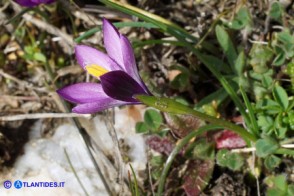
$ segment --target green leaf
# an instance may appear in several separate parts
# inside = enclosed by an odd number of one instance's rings
[[[227,165],[227,153],[230,151],[226,149],[222,149],[218,151],[216,156],[217,164],[224,167]]]
[[[130,182],[130,186],[133,188],[131,189],[135,191],[134,192],[132,195],[139,196],[140,195],[139,192],[137,180],[136,175],[133,168],[131,164],[129,164],[132,174],[134,179],[133,182]]]
[[[289,196],[284,192],[280,192],[282,191],[276,188],[270,188],[272,189],[268,189],[266,195],[269,196]]]
[[[293,196],[294,194],[294,184],[290,184],[289,186],[288,184],[288,190],[287,194],[291,196]]]
[[[270,170],[272,170],[278,166],[281,162],[281,159],[278,157],[274,155],[270,155],[266,157],[264,163],[266,168]]]
[[[137,122],[135,127],[136,133],[147,133],[149,131],[148,127],[145,122]]]
[[[246,64],[245,63],[245,55],[243,50],[242,52],[240,52],[238,56],[234,65],[234,69],[238,76],[243,76],[244,69]]]
[[[286,72],[292,79],[294,76],[294,61],[291,62],[290,61],[287,65],[287,69]]]
[[[256,143],[255,148],[256,146],[256,152],[257,156],[261,157],[265,157],[275,152],[279,147],[278,143],[273,139],[269,137],[264,139],[259,139]]]
[[[262,131],[268,135],[270,135],[270,134],[274,129],[274,121],[272,117],[267,115],[259,115],[258,118],[258,122],[257,120],[258,125],[261,129]]]
[[[149,22],[155,25],[166,32],[178,38],[182,37],[183,38],[191,40],[195,42],[198,40],[184,29],[160,16],[153,14],[152,13],[141,9],[130,5],[125,3],[121,3],[114,0],[98,0],[101,2],[111,7],[128,14],[132,16],[136,16],[141,19],[147,22]]]
[[[285,111],[287,110],[289,103],[288,96],[286,92],[281,86],[277,85],[275,85],[273,89],[273,95],[275,99],[284,110]]]
[[[230,28],[234,29],[239,30],[249,25],[251,21],[251,18],[250,13],[247,7],[242,7],[238,12],[236,16],[233,20],[231,24],[230,25],[229,24]]]
[[[214,56],[210,55],[202,55],[206,57],[204,58],[208,58],[211,64],[213,64],[216,69],[220,72],[227,73],[227,74],[231,74],[232,72],[232,71],[231,67],[227,64],[223,62],[224,61]]]
[[[214,160],[215,156],[215,148],[213,144],[214,143],[209,142],[208,143],[206,139],[200,139],[202,140],[198,141],[193,150],[193,157],[195,157],[199,158],[203,160]]]
[[[163,165],[165,161],[166,160],[162,157],[164,156],[158,155],[160,156],[152,156],[151,160],[150,161],[151,166],[154,167],[159,167]]]
[[[241,100],[237,94],[237,90],[238,86],[237,85],[233,86],[231,80],[230,82],[216,69],[214,68],[218,65],[207,55],[199,54],[197,56],[201,62],[205,64],[210,70],[218,79],[226,91],[234,102],[235,104],[238,108],[240,112],[243,117],[245,122],[250,122],[250,121],[249,117]]]
[[[162,123],[163,121],[161,114],[157,111],[153,109],[150,109],[146,110],[146,111],[144,115],[144,120],[147,126],[153,131],[159,130],[158,129]]]
[[[248,140],[255,141],[257,141],[256,140],[255,136],[250,133],[245,129],[241,127],[227,121],[216,118],[205,114],[195,110],[174,100],[167,98],[142,95],[135,95],[135,98],[145,104],[155,108],[161,111],[170,113],[177,114],[191,115],[198,118],[209,122],[220,127],[226,128],[235,132],[241,136],[244,140],[248,142]]]
[[[275,49],[277,54],[283,53],[281,55],[285,58],[289,59],[294,56],[294,38],[293,34],[290,33],[290,30],[286,29],[281,32],[277,34],[278,43],[276,45]]]
[[[273,83],[273,77],[268,75],[263,75],[262,78],[262,85],[266,88],[270,89]]]
[[[221,165],[219,166],[228,167],[230,169],[235,171],[241,169],[244,163],[244,158],[239,154],[230,152],[230,151],[226,149],[221,149],[223,150],[219,150],[216,156],[217,160],[217,164]]]
[[[146,29],[154,28],[159,28],[151,23],[145,22],[117,22],[112,24],[117,28],[128,27],[148,28]],[[80,43],[83,40],[91,36],[100,31],[101,31],[101,26],[90,29],[74,40],[76,43]]]
[[[216,91],[210,94],[204,98],[199,102],[195,105],[195,108],[199,108],[203,106],[203,105],[210,104],[214,101],[215,101],[217,106],[223,102],[228,96],[228,94],[225,90],[224,88],[221,88]]]
[[[286,59],[286,53],[281,49],[275,49],[278,50],[277,56],[275,58],[272,63],[272,64],[276,66],[280,66],[283,65]]]
[[[271,8],[269,13],[270,17],[276,20],[280,21],[283,13],[283,9],[281,4],[278,2],[274,2],[273,4],[272,2]]]
[[[250,127],[250,131],[255,134],[258,135],[258,125],[253,108],[251,104],[247,95],[242,86],[240,86],[240,90],[248,112],[250,120],[250,124],[247,124],[248,127]]]
[[[289,188],[291,189],[291,185],[289,186],[288,186],[287,182],[286,177],[285,175],[279,175],[277,176],[268,176],[265,180],[265,182],[269,187],[267,191],[267,195],[272,196],[288,196],[287,192],[289,193]],[[290,191],[291,193],[292,191],[290,189]],[[288,195],[290,196],[292,194]]]
[[[274,180],[274,186],[280,190],[284,192],[287,191],[287,185],[286,176],[284,175],[279,175],[275,177]]]
[[[263,99],[259,100],[256,104],[256,108],[257,110],[261,110],[267,113],[268,114],[276,114],[281,112],[282,110],[282,109],[279,104],[275,101],[271,99]]]
[[[235,60],[237,59],[237,54],[232,42],[228,34],[221,26],[217,25],[215,31],[216,29],[216,33],[217,39],[219,43],[224,51],[229,62],[232,68],[233,67],[234,67]]]
[[[179,89],[181,91],[185,90],[188,87],[189,83],[189,75],[185,73],[181,73],[177,75],[171,82],[171,87],[175,89]]]
[[[201,107],[202,111],[206,114],[211,116],[218,117],[219,115],[219,114],[216,107],[215,107],[213,103],[209,104],[206,104]]]
[[[254,72],[261,74],[265,73],[269,70],[268,65],[268,64],[271,60],[272,59],[274,54],[271,48],[268,48],[270,47],[259,44],[254,44],[250,51],[249,56],[250,56],[250,60],[249,62],[250,64],[253,68]]]
[[[43,54],[39,52],[35,52],[37,53],[34,53],[33,57],[35,61],[36,60],[44,63],[46,62],[46,56]]]

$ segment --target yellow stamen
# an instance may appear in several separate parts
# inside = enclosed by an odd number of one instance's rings
[[[99,76],[103,75],[109,71],[104,68],[96,64],[90,64],[92,65],[87,65],[85,68],[89,74],[93,75],[95,77],[101,77]]]

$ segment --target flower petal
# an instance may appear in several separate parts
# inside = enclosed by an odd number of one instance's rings
[[[122,70],[122,68],[114,61],[107,55],[104,53],[99,51],[94,48],[88,46],[82,45],[77,45],[76,47],[75,45],[75,50],[76,58],[78,62],[83,69],[87,69],[84,67],[89,66],[99,66],[109,71],[118,70]]]
[[[123,64],[125,69],[128,74],[132,77],[139,83],[141,83],[142,82],[138,72],[138,69],[136,65],[134,54],[131,44],[127,38],[125,36],[121,35],[120,39],[121,45],[122,54],[123,58]]]
[[[76,113],[87,114],[91,114],[99,112],[103,110],[117,106],[119,106],[129,104],[129,103],[117,100],[115,100],[109,97],[99,100],[99,102],[86,103],[77,105],[77,106],[72,109],[72,112]]]
[[[55,1],[56,0],[30,0],[33,2],[39,4],[43,4],[41,3],[46,4],[51,3]]]
[[[104,19],[103,20],[103,34],[104,44],[108,55],[113,59],[122,67],[124,64],[122,53],[122,50],[120,38],[121,35],[120,34],[117,30],[108,20]]]
[[[142,80],[139,74],[135,59],[134,53],[130,42],[129,41],[124,35],[121,35],[121,42],[122,52],[124,63],[124,67],[127,73],[137,81],[146,92],[151,95],[151,93],[148,89],[144,82]]]
[[[22,6],[29,7],[33,7],[43,3],[44,4],[48,4],[53,2],[56,0],[16,0],[14,1]]]
[[[30,0],[15,0],[15,2],[22,6],[31,7],[38,5],[38,3],[33,2]]]
[[[80,103],[78,104],[85,103],[96,102],[101,100],[102,99],[108,98],[108,97],[104,92],[102,88],[101,84],[95,83],[79,83],[64,87],[58,90],[57,91],[58,94],[65,99],[71,102],[76,103]]]
[[[108,96],[118,100],[129,102],[138,103],[140,102],[132,97],[135,95],[138,94],[147,94],[143,88],[131,77],[126,73],[123,71],[113,71],[105,74],[100,77],[101,82],[103,90]]]

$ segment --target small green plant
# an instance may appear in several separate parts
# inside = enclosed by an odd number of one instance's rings
[[[221,149],[223,150],[219,150],[216,156],[217,162],[220,166],[227,167],[232,170],[240,170],[241,168],[244,164],[244,160],[243,156],[237,153],[233,153],[226,149]]]
[[[144,114],[144,121],[142,122],[137,122],[136,125],[136,132],[139,133],[143,133],[160,134],[164,134],[164,129],[162,129],[163,125],[163,118],[161,114],[156,110],[152,109],[147,109]]]
[[[294,184],[289,184],[288,185],[287,180],[285,175],[280,175],[276,176],[270,176],[265,179],[265,183],[267,184],[268,188],[266,194],[269,196],[277,196],[275,195],[284,196],[289,196],[294,195]]]

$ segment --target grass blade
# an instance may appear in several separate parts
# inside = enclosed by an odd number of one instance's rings
[[[157,26],[151,23],[145,22],[117,22],[112,24],[118,28],[127,27],[132,27],[145,28],[149,29],[154,28],[158,28]],[[89,37],[102,30],[101,25],[98,26],[87,31],[80,36],[78,37],[74,40],[76,43],[80,43],[83,40],[88,38]]]
[[[250,120],[250,124],[247,124],[248,127],[249,125],[251,132],[252,133],[256,135],[260,135],[258,133],[259,128],[258,127],[257,121],[255,117],[253,108],[242,86],[240,86],[240,90],[244,101],[247,108]]]
[[[189,34],[186,30],[171,22],[159,16],[143,10],[133,6],[126,4],[121,3],[113,0],[98,0],[101,2],[111,7],[133,16],[136,16],[140,18],[145,21],[149,22],[157,26],[163,30],[165,32],[167,32],[172,35],[176,37],[181,36],[191,41],[196,42],[197,38]]]

